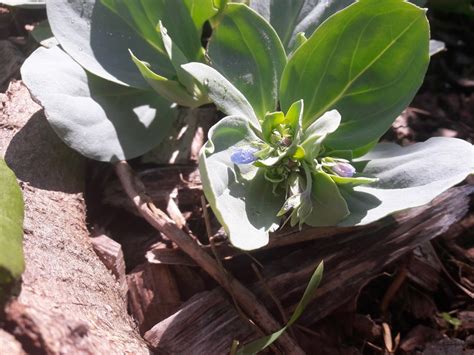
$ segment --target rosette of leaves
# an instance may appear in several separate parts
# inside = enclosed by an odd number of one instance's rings
[[[201,45],[201,34],[204,23],[217,14],[224,3],[218,0],[96,0],[59,0],[47,2],[46,7],[51,30],[60,46],[38,49],[27,59],[22,69],[23,79],[33,95],[43,106],[49,122],[64,142],[82,154],[96,160],[111,161],[136,157],[148,151],[159,143],[166,136],[177,115],[177,104],[192,107],[201,105],[208,101],[179,66],[185,62],[204,60],[204,51]]]
[[[201,152],[199,164],[205,195],[234,246],[249,250],[268,244],[269,232],[274,231],[287,218],[294,224],[307,224],[313,226],[351,226],[367,224],[400,210],[425,204],[450,187],[460,182],[474,170],[474,151],[472,145],[464,141],[450,138],[436,138],[404,148],[392,143],[376,143],[412,99],[422,82],[429,62],[429,27],[424,10],[402,0],[361,0],[328,18],[287,60],[284,47],[274,29],[259,15],[244,5],[229,4],[210,41],[208,50],[214,69],[202,63],[190,63],[182,67],[200,83],[202,91],[227,115],[210,130],[208,142]]]

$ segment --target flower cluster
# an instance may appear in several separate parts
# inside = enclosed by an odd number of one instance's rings
[[[286,115],[282,112],[276,112],[267,114],[261,124],[261,131],[256,133],[260,139],[235,149],[231,156],[231,161],[236,165],[252,164],[257,167],[264,170],[265,179],[273,185],[273,194],[285,194],[286,200],[279,212],[278,216],[289,214],[287,220],[293,226],[297,224],[301,227],[313,212],[312,194],[314,177],[322,174],[328,177],[336,184],[366,184],[376,181],[376,179],[359,176],[354,166],[350,162],[350,152],[340,151],[332,151],[323,145],[325,138],[339,127],[341,119],[340,114],[335,110],[326,113],[306,128],[302,126],[301,118],[304,106],[302,100],[293,104]]]

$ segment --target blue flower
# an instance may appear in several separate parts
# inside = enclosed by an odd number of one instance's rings
[[[246,148],[241,148],[236,150],[231,156],[231,161],[235,164],[248,164],[252,163],[258,159],[253,155],[259,150],[257,148],[251,147],[244,147]]]

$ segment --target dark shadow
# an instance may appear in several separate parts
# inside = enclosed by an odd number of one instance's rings
[[[24,182],[34,187],[45,190],[58,191],[69,193],[83,192],[84,172],[84,159],[78,154],[67,147],[57,136],[48,123],[44,116],[43,111],[39,111],[32,116],[25,125],[12,139],[5,153],[5,160],[10,168],[14,171],[17,177]]]
[[[367,215],[368,211],[374,209],[382,203],[379,199],[372,195],[368,193],[359,191],[355,191],[352,187],[340,187],[340,191],[347,203],[350,213],[348,217],[342,221],[341,226],[352,226],[362,221],[363,218]]]

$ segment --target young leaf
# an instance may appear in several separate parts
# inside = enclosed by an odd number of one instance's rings
[[[15,177],[14,173],[9,169],[4,160],[0,159],[0,301],[4,298],[4,288],[8,286],[12,281],[19,278],[24,270],[23,245],[22,247],[23,235],[23,222],[24,210],[22,194]]]
[[[182,66],[183,69],[192,76],[193,76],[200,86],[203,93],[207,94],[208,96],[221,111],[228,115],[235,115],[245,117],[258,128],[260,124],[252,107],[243,94],[231,83],[216,70],[202,63],[189,63]]]
[[[223,13],[222,17],[209,42],[208,53],[214,67],[228,79],[250,102],[258,118],[262,120],[266,113],[274,111],[277,107],[279,82],[281,74],[286,63],[286,56],[282,45],[277,35],[271,26],[260,16],[244,4],[229,4]]]
[[[141,37],[114,13],[103,5],[100,0],[59,0],[47,2],[47,13],[53,34],[66,52],[85,69],[95,75],[107,80],[123,85],[137,88],[148,89],[148,85],[130,59],[128,49],[132,50],[138,57],[144,59],[163,76],[172,77],[175,72],[166,54],[159,52]]]
[[[89,158],[104,161],[114,161],[120,159],[129,159],[143,154],[158,144],[167,134],[177,114],[177,108],[151,91],[141,91],[114,84],[87,73],[84,69],[58,47],[48,48],[39,48],[26,60],[22,68],[22,77],[32,94],[44,107],[48,121],[61,139],[69,146]]]
[[[304,131],[303,138],[302,146],[305,150],[307,154],[306,160],[310,163],[314,160],[319,153],[321,149],[321,145],[322,141],[326,139],[327,135],[328,135],[336,131],[340,124],[341,120],[341,116],[337,110],[333,110],[323,114],[319,119],[314,122]]]
[[[429,62],[428,46],[429,40],[429,28],[424,10],[401,0],[361,0],[329,18],[314,33],[290,58],[282,76],[280,91],[281,104],[283,111],[297,99],[304,99],[305,105],[303,124],[305,128],[326,111],[336,109],[341,113],[342,119],[341,127],[326,140],[325,144],[334,149],[347,149],[351,150],[362,147],[379,138],[388,128],[396,116],[402,112],[411,100],[421,84]]]
[[[184,0],[184,4],[185,4],[199,34],[201,34],[204,23],[208,20],[212,19],[225,5],[222,0],[218,1],[214,0]]]
[[[236,352],[239,355],[253,355],[258,353],[263,350],[277,340],[286,330],[289,327],[297,321],[299,317],[303,314],[304,310],[311,301],[317,288],[318,288],[323,276],[324,264],[322,261],[313,273],[302,297],[288,323],[280,330],[268,336],[256,340],[246,345]]]
[[[339,185],[351,213],[340,225],[347,226],[368,224],[395,212],[428,203],[447,189],[457,184],[474,172],[474,147],[469,143],[460,139],[448,138],[432,138],[423,143],[419,143],[406,147],[401,147],[392,143],[382,143],[378,145],[368,154],[356,160],[354,164],[364,175],[376,176],[379,180],[373,184],[353,187]]]
[[[202,97],[196,97],[190,94],[184,86],[180,82],[166,78],[157,74],[151,70],[148,63],[140,60],[131,52],[130,53],[133,61],[150,86],[152,88],[160,95],[171,102],[174,102],[180,105],[193,108],[201,105],[207,103],[207,99]]]
[[[330,16],[354,2],[354,0],[327,0],[323,1],[319,0],[270,0],[266,1],[258,0],[250,0],[250,6],[263,16],[271,24],[278,34],[282,41],[287,53],[290,53],[296,45],[297,35],[303,32],[308,38],[320,24]]]
[[[246,117],[227,116],[212,127],[209,133],[209,140],[201,152],[199,166],[205,194],[217,218],[224,228],[233,245],[244,250],[252,250],[268,244],[268,232],[276,228],[278,220],[277,214],[284,201],[284,196],[277,196],[272,193],[272,185],[263,177],[263,171],[250,164],[237,165],[232,160],[233,154],[240,148],[252,147],[259,139],[253,132]]]

